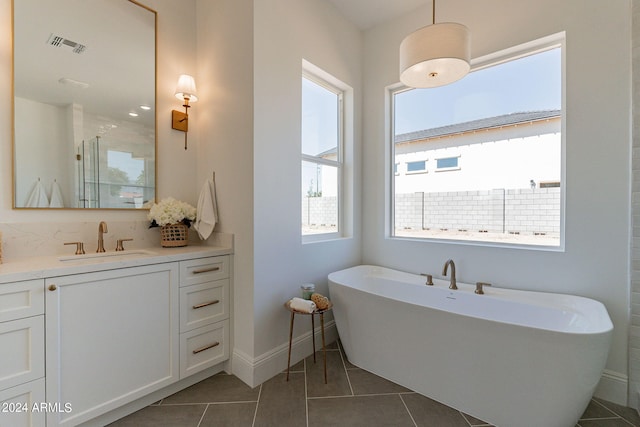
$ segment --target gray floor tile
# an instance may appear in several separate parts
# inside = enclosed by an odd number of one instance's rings
[[[309,427],[341,426],[358,427],[414,427],[414,423],[398,395],[379,395],[375,396],[360,396],[336,398],[320,398],[308,400],[309,422]]]
[[[209,404],[202,420],[198,427],[252,427],[257,402],[248,402],[246,403],[227,403]]]
[[[630,427],[634,425],[620,418],[612,419],[588,420],[581,420],[577,423],[581,427]]]
[[[631,408],[618,405],[614,403],[605,401],[601,399],[595,398],[593,400],[609,409],[634,425],[640,426],[640,416],[636,410]]]
[[[358,368],[348,370],[347,374],[355,395],[369,394],[398,393],[410,392],[411,390],[364,370]]]
[[[586,419],[609,418],[614,418],[618,416],[615,413],[608,409],[600,403],[592,399],[589,404],[580,419]]]
[[[179,403],[206,403],[229,402],[239,402],[258,401],[259,388],[252,389],[236,377],[232,375],[222,374],[217,374],[166,398],[162,402],[160,406]]]
[[[337,340],[330,343],[326,343],[326,348],[332,350],[339,350],[338,340],[337,342]]]
[[[338,341],[339,346],[341,354],[344,361],[345,368],[348,369],[359,369],[358,367],[354,365],[350,362],[349,361],[342,345],[340,341]]]
[[[109,425],[109,427],[174,427],[178,426],[183,427],[197,427],[207,405],[175,405],[173,406],[149,406]]]
[[[492,425],[476,418],[468,414],[464,413],[462,413],[462,414],[469,424],[470,426],[475,427],[492,427]]]
[[[460,412],[456,410],[419,394],[415,393],[405,394],[401,396],[418,427],[426,426],[468,427],[469,425]]]
[[[307,357],[306,361],[307,383],[307,397],[343,396],[352,395],[346,373],[339,352],[333,351],[327,351],[327,384],[324,383],[323,356],[321,351],[316,356],[317,361],[314,365],[312,356]]]
[[[218,374],[149,406],[110,425],[114,427],[223,427],[314,427],[319,426],[362,427],[398,427],[407,426],[452,427],[487,426],[484,422],[434,401],[361,369],[343,362],[340,351],[327,351],[328,384],[324,384],[322,352],[317,352],[315,365],[311,356],[296,365],[296,371],[291,371],[289,382],[285,381],[286,374],[282,373],[253,390],[233,375]],[[635,410],[594,398],[575,427],[619,427],[640,426],[640,418]],[[357,396],[351,395],[351,387]]]
[[[304,372],[304,359],[290,367],[290,372]],[[286,368],[282,371],[286,373]]]
[[[266,427],[270,426],[277,427],[306,427],[305,377],[305,373],[290,373],[289,381],[286,381],[286,374],[280,374],[264,383],[262,386],[255,422],[255,427]]]

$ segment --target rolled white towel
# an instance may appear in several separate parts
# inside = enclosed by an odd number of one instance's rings
[[[308,313],[313,313],[316,309],[316,305],[313,301],[307,300],[301,298],[295,297],[290,300],[290,307],[294,310],[301,312]]]

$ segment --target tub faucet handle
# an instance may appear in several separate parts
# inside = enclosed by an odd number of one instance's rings
[[[76,245],[76,250],[75,255],[81,255],[85,254],[83,243],[84,242],[65,242],[64,245]]]
[[[133,238],[127,238],[125,239],[119,239],[117,240],[116,251],[124,251],[125,249],[123,245],[123,242],[128,241],[133,241]]]
[[[433,276],[430,274],[423,273],[419,274],[422,276],[426,276],[426,281],[425,285],[432,286],[434,285],[433,280]]]
[[[476,288],[474,292],[475,293],[481,295],[485,294],[484,293],[483,288],[485,286],[491,286],[491,284],[490,283],[482,282],[476,282]]]

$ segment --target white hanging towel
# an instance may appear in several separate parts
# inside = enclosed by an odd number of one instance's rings
[[[218,216],[216,196],[215,183],[212,179],[208,179],[203,186],[199,198],[197,208],[197,217],[193,227],[198,233],[201,240],[206,240],[212,233],[218,220]]]
[[[49,207],[49,201],[47,197],[46,192],[39,178],[38,179],[27,200],[26,207]]]
[[[51,193],[51,199],[49,205],[49,207],[54,208],[63,208],[64,206],[60,187],[55,179],[52,184]]]

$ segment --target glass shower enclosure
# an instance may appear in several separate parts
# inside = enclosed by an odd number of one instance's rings
[[[155,166],[152,158],[145,153],[139,153],[116,140],[111,139],[101,136],[97,136],[87,141],[83,140],[77,148],[76,159],[77,164],[76,181],[77,208],[141,208],[154,198]]]

